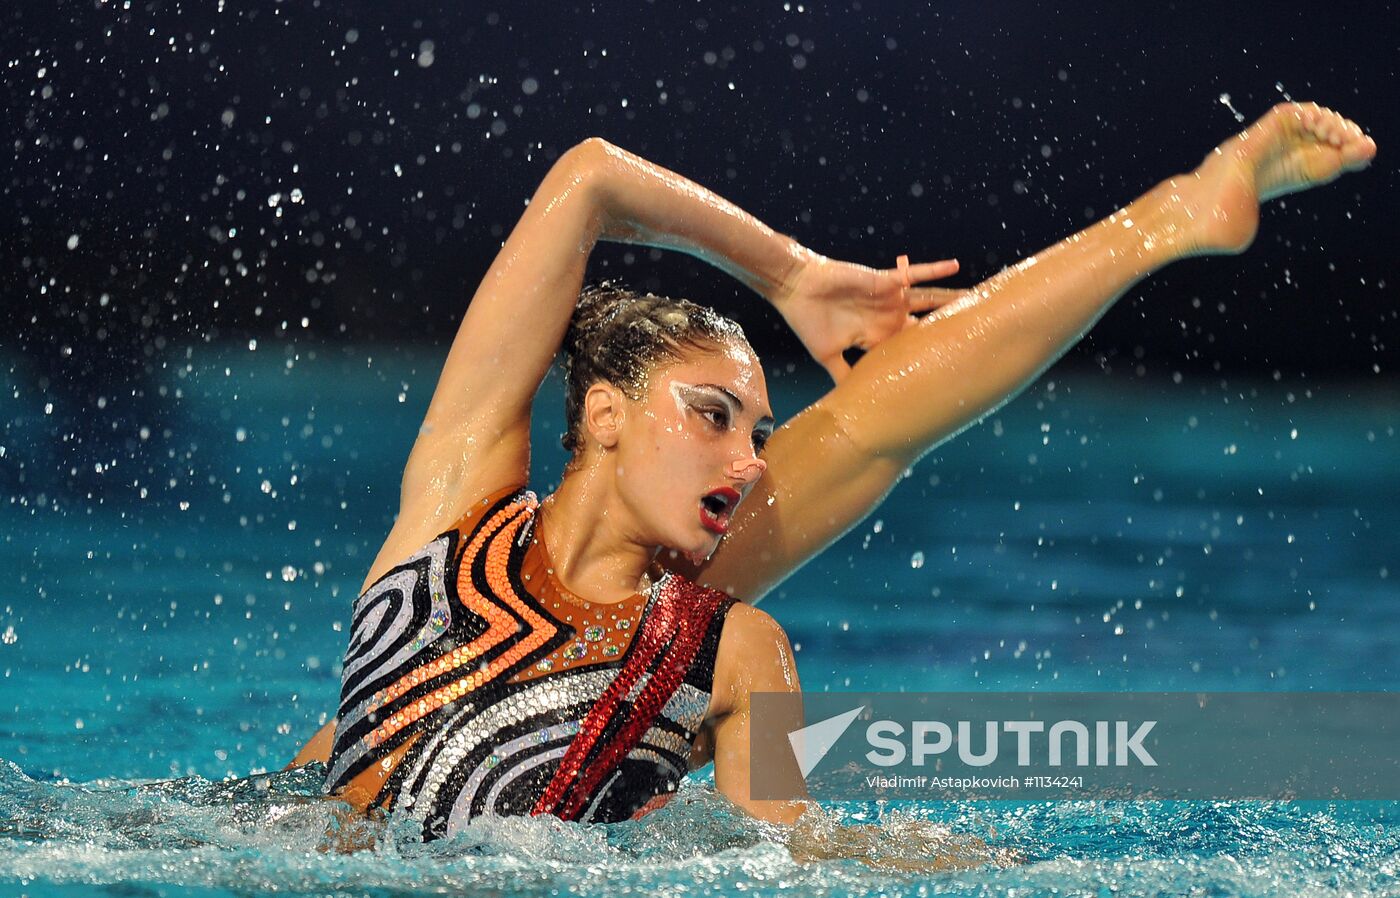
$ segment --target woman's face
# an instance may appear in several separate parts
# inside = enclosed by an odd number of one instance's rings
[[[642,401],[624,400],[625,416],[618,435],[616,463],[619,492],[644,541],[680,551],[697,564],[709,556],[719,544],[736,507],[750,491],[767,466],[758,453],[773,431],[774,422],[760,363],[748,346],[730,343],[708,351],[688,351],[680,361],[660,363],[650,374]]]

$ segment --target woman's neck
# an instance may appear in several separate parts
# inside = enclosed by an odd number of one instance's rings
[[[558,489],[542,501],[536,533],[547,549],[554,575],[566,589],[590,601],[604,603],[618,602],[649,586],[647,574],[657,550],[639,543],[631,534],[632,528],[625,510],[602,470],[594,468],[566,472]]]

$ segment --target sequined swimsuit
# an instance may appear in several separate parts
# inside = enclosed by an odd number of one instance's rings
[[[371,585],[354,603],[350,644],[344,658],[340,706],[325,788],[333,793],[417,735],[373,802],[419,821],[426,839],[450,835],[480,814],[552,814],[565,819],[604,822],[632,818],[664,802],[688,769],[689,752],[708,708],[719,636],[733,599],[672,574],[617,604],[592,604],[566,591],[553,576],[545,546],[535,539],[537,498],[525,489],[496,492],[477,504],[458,523]]]

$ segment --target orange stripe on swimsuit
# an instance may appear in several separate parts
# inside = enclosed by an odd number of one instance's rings
[[[708,709],[715,654],[725,615],[734,600],[669,574],[649,591],[612,604],[592,603],[569,592],[552,576],[547,549],[536,537],[538,501],[530,492],[518,488],[487,496],[453,527],[371,585],[356,601],[342,675],[341,703],[325,787],[336,793],[373,765],[402,756],[373,801],[418,820],[426,839],[449,834],[479,814],[550,813],[569,819],[624,820],[668,795],[688,769],[689,751]]]

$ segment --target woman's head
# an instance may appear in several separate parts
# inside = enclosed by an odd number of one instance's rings
[[[695,303],[648,294],[641,295],[607,284],[584,291],[565,337],[566,421],[565,448],[572,452],[571,470],[600,465],[607,468],[638,538],[702,557],[713,551],[737,502],[747,494],[766,466],[757,454],[774,427],[759,361],[737,323]]]

